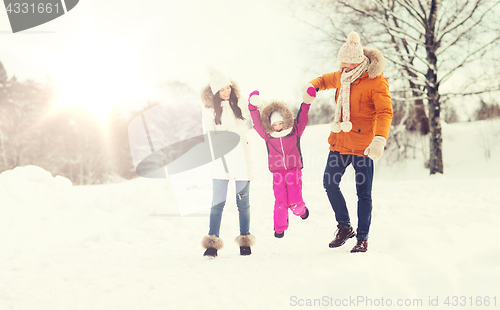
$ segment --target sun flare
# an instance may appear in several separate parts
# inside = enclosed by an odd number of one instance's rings
[[[95,114],[104,123],[113,107],[123,108],[146,103],[153,89],[141,82],[139,76],[131,69],[134,58],[127,51],[131,48],[116,42],[99,41],[95,38],[88,42],[85,40],[64,53],[64,59],[58,59],[56,72],[53,78],[56,95],[54,103],[54,108],[70,107],[72,106],[89,110]]]

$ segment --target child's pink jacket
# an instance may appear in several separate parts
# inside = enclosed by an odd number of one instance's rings
[[[249,104],[249,108],[253,122],[253,127],[261,137],[265,140],[268,152],[268,159],[269,171],[274,172],[282,170],[299,169],[303,168],[302,156],[300,146],[300,138],[303,133],[308,121],[308,113],[310,108],[310,104],[302,103],[295,121],[291,116],[291,112],[285,113],[279,110],[284,109],[288,109],[285,104],[277,103],[273,103],[280,105],[278,110],[284,117],[284,123],[294,124],[291,127],[282,129],[285,132],[290,131],[286,136],[280,137],[272,137],[277,135],[271,133],[267,129],[267,133],[262,123],[267,121],[269,123],[269,117],[272,112],[267,109],[267,113],[262,115],[262,122],[259,110],[254,105]],[[272,128],[271,124],[266,124],[268,128]],[[291,119],[287,120],[287,117],[291,117]]]

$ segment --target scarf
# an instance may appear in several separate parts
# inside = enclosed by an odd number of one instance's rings
[[[365,55],[365,59],[354,69],[348,72],[343,71],[341,75],[341,84],[340,91],[336,106],[335,112],[335,116],[333,122],[331,126],[332,132],[339,133],[340,131],[347,132],[351,131],[352,127],[352,123],[350,121],[350,89],[351,83],[358,79],[360,77],[368,70],[369,60]]]

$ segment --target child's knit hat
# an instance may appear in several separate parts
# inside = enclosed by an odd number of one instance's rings
[[[270,122],[272,126],[275,122],[284,121],[284,119],[282,115],[277,111],[273,111],[270,116]]]
[[[266,133],[271,134],[275,132],[272,126],[272,122],[283,120],[283,130],[286,130],[292,128],[294,123],[294,119],[292,113],[288,107],[284,103],[275,101],[264,106],[261,110],[261,121]]]

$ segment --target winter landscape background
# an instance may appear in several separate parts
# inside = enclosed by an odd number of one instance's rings
[[[274,238],[272,228],[273,197],[270,173],[267,169],[265,144],[252,129],[248,135],[261,157],[253,173],[259,177],[251,183],[251,232],[258,238],[250,256],[242,257],[234,240],[239,232],[235,202],[227,202],[220,234],[226,245],[215,259],[204,259],[200,240],[208,231],[208,209],[189,216],[179,217],[165,179],[138,178],[114,184],[81,186],[72,186],[70,181],[34,166],[20,167],[0,173],[0,243],[2,247],[0,258],[0,309],[276,309],[313,308],[386,309],[389,299],[393,309],[445,309],[466,302],[462,309],[498,309],[500,277],[500,248],[496,239],[500,229],[500,217],[498,189],[500,185],[499,121],[480,121],[444,126],[444,156],[447,163],[445,175],[429,176],[417,151],[415,159],[392,163],[382,158],[377,164],[373,194],[374,206],[368,253],[349,254],[354,242],[353,238],[342,247],[335,249],[327,248],[336,230],[334,216],[321,184],[321,178],[327,154],[329,125],[308,126],[302,139],[304,159],[304,198],[312,214],[305,222],[292,216],[290,226],[283,239]],[[355,224],[356,200],[352,170],[348,170],[341,185]],[[492,157],[486,160],[484,153],[487,145]]]
[[[499,224],[500,142],[499,67],[500,0],[446,1],[244,0],[145,0],[140,2],[84,0],[62,17],[26,31],[12,34],[6,11],[0,10],[0,268],[0,310],[106,309],[311,309],[334,308],[361,309],[499,309],[500,267]],[[241,105],[245,105],[248,94],[258,88],[265,104],[273,100],[283,101],[296,112],[304,83],[322,74],[338,70],[337,51],[350,31],[357,31],[365,45],[379,48],[388,60],[384,74],[389,80],[394,116],[385,156],[376,163],[373,218],[367,254],[349,254],[355,240],[338,249],[327,248],[337,229],[334,216],[321,183],[328,152],[327,136],[334,109],[334,91],[320,91],[309,113],[309,124],[301,141],[304,160],[304,199],[312,214],[305,222],[293,216],[284,239],[274,239],[272,217],[274,199],[264,143],[252,129],[248,135],[255,151],[250,197],[252,234],[258,239],[249,257],[240,256],[234,238],[239,234],[236,204],[231,198],[224,210],[221,235],[226,245],[215,259],[204,259],[200,240],[207,234],[211,190],[209,174],[196,171],[163,179],[139,178],[134,169],[128,134],[129,124],[145,111],[201,91],[208,83],[207,67],[214,66],[241,86]],[[352,168],[348,169],[341,185],[355,226],[356,222],[356,196]],[[175,124],[184,109],[176,105],[170,114],[161,116],[159,129]],[[441,136],[444,173],[436,172],[436,156]],[[192,180],[197,184],[180,196],[172,187]],[[179,207],[202,211],[180,217]],[[185,130],[168,130],[169,134],[184,140]]]

